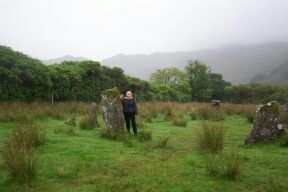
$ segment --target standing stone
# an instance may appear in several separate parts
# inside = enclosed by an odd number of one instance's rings
[[[245,140],[245,144],[252,143],[265,140],[272,139],[276,137],[282,136],[285,134],[284,130],[284,126],[280,117],[280,105],[278,102],[274,101],[269,103],[268,103],[259,107],[256,112],[251,133],[247,136]]]
[[[97,113],[97,109],[96,104],[94,101],[91,106],[91,118],[93,122],[93,125],[98,126]]]
[[[211,106],[214,108],[219,109],[221,105],[221,101],[219,100],[212,100],[211,102]]]
[[[123,109],[122,104],[120,98],[120,94],[117,88],[112,88],[114,89],[108,89],[102,92],[101,95],[101,104],[103,115],[104,120],[106,128],[116,130],[124,130],[124,124]]]

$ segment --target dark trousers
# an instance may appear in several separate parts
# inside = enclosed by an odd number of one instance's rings
[[[132,113],[124,112],[125,121],[126,125],[127,131],[130,132],[130,121],[131,121],[134,134],[136,135],[137,134],[137,130],[135,118],[135,113]]]

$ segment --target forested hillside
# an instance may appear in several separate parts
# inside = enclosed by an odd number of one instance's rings
[[[117,67],[110,68],[95,61],[67,61],[60,64],[45,65],[38,60],[4,46],[0,46],[0,101],[51,101],[53,97],[55,102],[60,101],[100,101],[100,92],[109,88],[116,87],[122,92],[128,90],[132,90],[137,100],[144,100],[186,102],[196,101],[205,102],[209,102],[213,99],[220,99],[227,102],[240,103],[259,103],[268,102],[274,100],[285,102],[288,97],[288,85],[253,84],[233,85],[225,80],[222,74],[216,73],[208,66],[199,61],[189,61],[183,70],[178,68],[166,68],[159,70],[153,72],[149,82],[138,78],[125,75],[122,69]],[[137,71],[141,69],[135,68]],[[283,70],[278,71],[283,73]]]
[[[146,93],[149,89],[149,84],[146,82],[136,78],[132,78],[124,75],[123,70],[117,67],[111,68],[102,65],[98,62],[93,61],[69,62],[64,62],[60,64],[56,64],[47,66],[40,61],[4,46],[0,46],[0,101],[33,101],[37,100],[42,101],[47,101],[51,99],[53,95],[55,101],[100,101],[100,92],[105,89],[117,86],[121,91],[125,91],[127,89],[131,89],[136,92],[139,99],[145,99]]]
[[[286,64],[282,65],[274,70],[267,74],[260,73],[254,76],[254,78],[250,81],[253,83],[266,83],[281,84],[288,83],[288,61]]]

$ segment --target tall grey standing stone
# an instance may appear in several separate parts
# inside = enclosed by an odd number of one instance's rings
[[[114,89],[108,89],[102,92],[101,95],[101,104],[103,116],[106,128],[116,130],[124,130],[124,124],[123,109],[122,104],[120,98],[120,94],[117,88],[112,88]]]
[[[285,134],[284,129],[284,125],[280,117],[280,104],[274,101],[269,103],[262,105],[257,109],[255,117],[253,123],[253,125],[251,133],[247,136],[245,140],[245,144],[258,142],[261,141],[275,138],[276,137],[282,136]]]

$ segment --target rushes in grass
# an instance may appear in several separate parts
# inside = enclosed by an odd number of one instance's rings
[[[230,179],[231,180],[235,180],[238,176],[240,172],[240,158],[238,154],[233,152],[229,154],[226,161],[226,167],[225,174],[226,178]]]
[[[12,180],[13,179],[23,180],[27,181],[33,179],[36,175],[36,163],[37,163],[33,155],[32,149],[28,149],[23,146],[19,145],[19,143],[13,139],[13,137],[8,140],[4,146],[3,153],[4,166],[8,172]]]
[[[213,155],[206,157],[205,162],[206,160],[206,169],[208,173],[212,176],[217,177],[221,177],[225,178],[229,180],[236,180],[238,177],[240,173],[240,165],[241,161],[240,157],[237,153],[233,152],[231,152],[231,153],[225,156],[221,154],[217,155]]]
[[[139,141],[143,142],[144,141],[148,141],[152,140],[152,132],[150,131],[145,131],[143,130],[139,132],[137,137]]]
[[[197,133],[197,144],[200,149],[207,152],[216,153],[220,151],[222,151],[224,145],[225,131],[223,126],[219,124],[211,124],[205,123],[203,122],[201,127],[199,131]]]
[[[73,116],[65,122],[66,124],[71,126],[76,127],[77,123],[76,122],[76,118],[77,117]]]
[[[188,120],[187,120],[183,117],[175,116],[173,117],[172,118],[172,125],[180,127],[186,127],[188,122]]]
[[[37,147],[46,144],[47,140],[46,135],[43,129],[41,128],[36,124],[28,126],[23,126],[19,128],[17,128],[13,130],[11,138],[14,142],[14,144],[17,144],[23,146],[28,149],[30,149],[33,147]]]
[[[204,108],[199,108],[197,111],[197,113],[199,117],[199,119],[204,120],[220,121],[225,120],[226,116],[226,115],[224,111],[220,109]]]
[[[288,184],[284,182],[282,182],[280,181],[269,173],[266,177],[265,179],[265,183],[262,187],[261,191],[268,192],[286,192],[288,188]]]
[[[169,138],[170,137],[163,137],[165,138],[160,138],[155,144],[153,147],[156,148],[166,148],[168,144]]]
[[[84,116],[80,119],[79,126],[81,129],[86,130],[91,130],[95,128],[96,127],[97,127],[96,123],[95,122],[91,116],[92,115],[86,115]]]
[[[37,147],[46,144],[46,138],[45,134],[39,126],[35,125],[32,125],[28,127],[21,127],[13,130],[12,134],[5,144],[3,150],[4,167],[6,168],[10,175],[14,179],[19,179],[30,180],[36,176],[36,161],[33,155],[33,147]]]
[[[105,128],[100,131],[100,136],[103,138],[112,139],[110,140],[126,141],[128,138],[127,132],[123,130],[119,130],[109,129]]]

